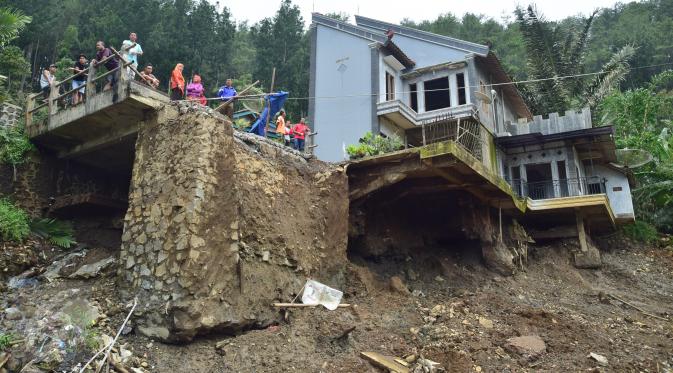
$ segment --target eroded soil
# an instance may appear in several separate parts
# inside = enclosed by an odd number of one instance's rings
[[[428,249],[426,253],[379,258],[375,261],[352,257],[344,301],[358,306],[334,311],[321,308],[292,309],[285,314],[278,311],[278,324],[262,330],[251,330],[235,337],[211,335],[185,345],[170,345],[153,342],[132,331],[119,339],[134,354],[126,365],[153,372],[356,372],[379,371],[359,356],[361,351],[373,351],[400,357],[415,354],[441,363],[448,372],[618,371],[667,372],[673,367],[673,322],[661,319],[673,320],[673,253],[668,240],[655,247],[643,247],[615,238],[601,241],[604,266],[599,270],[578,270],[571,265],[571,250],[576,248],[569,242],[531,248],[524,270],[509,278],[497,276],[485,268],[473,250]],[[5,290],[0,305],[3,310],[12,307],[20,309],[20,319],[2,317],[2,330],[21,336],[31,332],[44,313],[53,312],[66,293],[88,300],[104,314],[92,328],[91,335],[114,334],[129,310],[127,304],[117,298],[113,278],[102,276],[92,280],[62,280]],[[509,338],[524,335],[540,336],[547,350],[536,356],[523,356],[505,346]],[[68,370],[92,356],[86,343],[80,342],[79,349],[73,348],[55,370]],[[403,294],[389,290],[389,278],[398,275],[413,294]],[[31,356],[20,343],[11,348],[15,367]],[[608,366],[601,366],[587,355],[592,352],[607,357]],[[344,331],[354,327],[346,337],[339,337]],[[613,297],[631,303],[626,305]]]

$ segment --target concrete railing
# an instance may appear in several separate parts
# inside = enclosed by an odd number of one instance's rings
[[[476,109],[474,105],[468,104],[440,109],[421,113],[418,113],[400,100],[392,100],[377,103],[377,115],[382,116],[393,113],[398,112],[408,120],[413,125],[418,126],[429,121],[434,121],[438,118],[444,118],[448,116],[455,118],[471,117],[476,113]]]
[[[71,88],[71,82],[81,75],[86,74],[87,78],[85,85],[85,94],[88,100],[98,93],[97,88],[98,83],[112,74],[117,74],[116,85],[111,89],[121,90],[129,79],[128,74],[122,73],[123,69],[133,63],[128,61],[117,52],[113,50],[113,54],[102,60],[97,62],[95,66],[91,64],[84,70],[61,81],[56,81],[52,82],[49,96],[45,98],[43,94],[34,94],[28,95],[26,102],[26,128],[28,129],[34,124],[33,119],[36,113],[42,109],[47,108],[47,114],[48,118],[54,116],[59,110],[71,107],[70,103],[69,96],[83,87]],[[98,71],[103,68],[105,63],[114,58],[118,58],[120,62],[117,68],[97,75]]]
[[[544,135],[566,132],[585,129],[592,128],[591,112],[589,108],[585,108],[578,112],[574,111],[566,111],[564,116],[561,116],[557,113],[550,113],[546,119],[539,115],[534,117],[533,121],[524,123],[510,124],[507,125],[507,132],[511,135],[520,135],[532,133],[540,133]]]

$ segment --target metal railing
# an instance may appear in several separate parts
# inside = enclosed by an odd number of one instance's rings
[[[127,78],[126,74],[121,74],[119,72],[133,63],[127,60],[123,57],[117,51],[113,49],[113,54],[96,63],[96,67],[92,64],[81,72],[75,74],[61,81],[55,81],[51,84],[49,96],[45,98],[42,93],[28,95],[26,103],[26,127],[33,125],[33,116],[40,110],[46,107],[48,110],[47,115],[51,116],[57,113],[60,109],[64,109],[70,106],[70,100],[67,98],[82,87],[72,88],[70,83],[78,77],[85,74],[88,76],[85,85],[84,84],[86,97],[90,97],[96,94],[99,89],[98,85],[104,86],[104,84],[96,84],[111,74],[120,74],[117,81],[117,85]],[[107,71],[102,74],[96,74],[109,60],[114,58],[118,58],[120,62],[117,68]]]
[[[423,145],[431,144],[449,140],[453,141],[460,145],[477,159],[482,160],[482,140],[481,125],[477,122],[468,118],[460,118],[456,119],[453,115],[448,114],[428,121],[421,124],[422,138]]]
[[[596,176],[590,177],[574,178],[536,182],[527,182],[524,180],[516,179],[511,181],[512,188],[517,195],[521,197],[528,197],[534,200],[568,197],[606,193],[606,179]]]

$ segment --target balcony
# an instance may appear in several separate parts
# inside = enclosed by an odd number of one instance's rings
[[[420,113],[417,112],[400,100],[391,100],[377,103],[377,115],[387,118],[401,128],[406,129],[411,129],[424,123],[425,122],[432,121],[436,118],[442,118],[451,117],[455,119],[475,116],[476,108],[473,104],[468,104]]]
[[[540,182],[528,182],[518,179],[511,182],[512,188],[516,194],[522,197],[527,197],[533,200],[540,200],[556,198],[572,197],[589,195],[606,194],[606,179],[595,176],[594,177],[576,178],[544,181]]]

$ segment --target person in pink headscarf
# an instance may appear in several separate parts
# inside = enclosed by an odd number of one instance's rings
[[[192,79],[192,82],[189,83],[186,89],[187,100],[199,101],[199,103],[205,106],[207,101],[204,95],[204,88],[201,82],[201,77],[197,74],[195,74]]]

